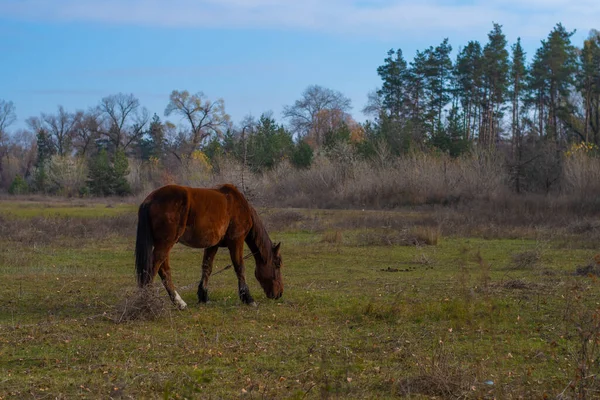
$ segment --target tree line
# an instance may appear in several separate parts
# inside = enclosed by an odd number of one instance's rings
[[[399,157],[411,152],[437,152],[459,157],[475,148],[504,153],[513,191],[551,191],[559,182],[562,160],[569,151],[597,152],[600,141],[600,33],[593,30],[579,48],[571,42],[572,33],[558,23],[528,61],[520,40],[509,45],[500,25],[494,23],[485,44],[472,40],[459,49],[452,60],[452,47],[446,37],[439,45],[418,51],[410,61],[406,61],[401,49],[391,49],[376,71],[381,79],[381,86],[369,95],[363,112],[370,118],[363,123],[356,122],[350,113],[351,101],[340,92],[317,85],[309,86],[293,104],[284,106],[282,116],[286,123],[278,122],[270,111],[234,124],[226,112],[224,99],[210,100],[202,92],[172,91],[164,111],[164,122],[158,114],[151,115],[133,94],[120,93],[102,98],[98,104],[86,111],[67,111],[61,106],[53,113],[30,117],[26,121],[27,129],[8,133],[16,119],[16,107],[12,102],[0,99],[0,189],[15,193],[33,192],[75,195],[125,195],[133,192],[128,177],[132,161],[143,166],[163,182],[176,181],[177,171],[196,169],[215,170],[227,158],[235,159],[250,172],[260,173],[273,168],[285,160],[297,168],[310,168],[315,157],[357,157],[368,159]]]

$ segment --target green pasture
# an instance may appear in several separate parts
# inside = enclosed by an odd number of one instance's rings
[[[137,205],[109,201],[105,202],[91,201],[87,202],[82,200],[67,202],[44,202],[27,200],[21,201],[4,201],[0,200],[0,215],[14,216],[19,217],[55,217],[59,216],[80,217],[102,217],[120,215],[118,214],[134,212],[137,208]]]
[[[136,207],[132,205],[24,203],[0,202],[1,230],[0,251],[0,398],[201,398],[205,399],[402,398],[471,398],[476,399],[593,398],[600,395],[597,379],[600,331],[600,292],[593,259],[600,249],[551,234],[525,239],[485,239],[444,234],[438,226],[434,245],[400,240],[421,226],[430,228],[432,216],[423,211],[373,213],[357,211],[261,210],[274,241],[282,241],[285,290],[282,300],[268,300],[253,276],[254,262],[247,262],[247,280],[259,307],[244,306],[237,297],[237,283],[232,269],[213,275],[209,285],[210,304],[198,305],[195,294],[203,252],[177,245],[170,256],[174,280],[189,308],[181,312],[168,303],[165,290],[155,282],[166,309],[155,317],[117,322],[126,303],[136,295],[133,258]],[[409,232],[382,223],[391,218],[408,220]],[[228,252],[220,250],[215,263],[215,272],[229,264]]]

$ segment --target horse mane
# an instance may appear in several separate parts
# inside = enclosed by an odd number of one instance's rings
[[[231,184],[225,184],[218,187],[219,192],[232,194],[249,210],[252,221],[252,226],[248,234],[246,242],[256,257],[259,256],[265,264],[271,265],[273,259],[272,242],[265,227],[253,206],[248,201],[245,196],[241,193],[237,187]]]
[[[254,239],[254,243],[256,246],[264,263],[268,265],[272,264],[273,254],[273,249],[272,242],[266,230],[264,225],[258,215],[255,209],[249,204],[253,224],[249,234]]]

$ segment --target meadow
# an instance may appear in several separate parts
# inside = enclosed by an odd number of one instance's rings
[[[171,305],[161,284],[155,281],[153,310],[135,318],[126,318],[136,296],[133,257],[137,208],[135,202],[18,200],[4,198],[0,204],[0,398],[128,398],[279,399],[336,398],[576,399],[600,397],[598,378],[600,329],[599,251],[600,220],[591,218],[542,224],[516,216],[503,221],[475,216],[466,209],[426,207],[384,211],[298,209],[258,209],[274,241],[282,241],[285,291],[281,300],[268,300],[253,277],[254,261],[247,262],[248,283],[259,307],[244,306],[238,299],[236,277],[231,269],[214,275],[209,282],[210,303],[199,305],[195,296],[203,252],[177,245],[171,255],[174,282],[189,307],[181,312]],[[227,252],[220,249],[215,262],[215,272],[230,264]]]

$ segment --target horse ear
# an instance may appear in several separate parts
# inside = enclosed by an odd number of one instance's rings
[[[273,248],[273,253],[277,255],[279,254],[279,250],[280,248],[281,242],[277,243]]]

